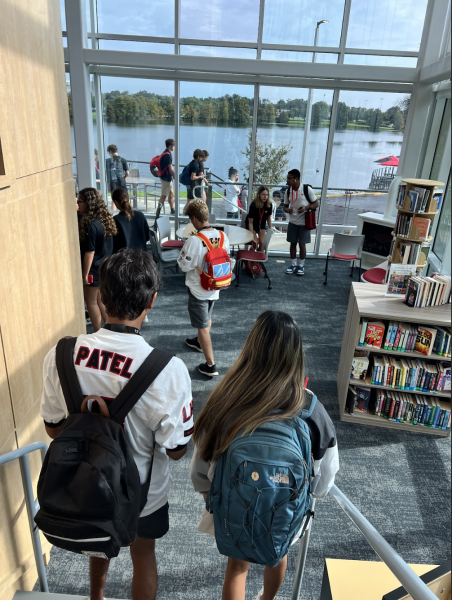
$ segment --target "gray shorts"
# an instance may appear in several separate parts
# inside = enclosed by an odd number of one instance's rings
[[[287,230],[287,242],[294,244],[298,243],[302,245],[311,244],[311,231],[305,229],[304,225],[296,225],[290,222],[289,222]]]
[[[202,299],[202,300],[193,295],[188,288],[189,297],[188,302],[188,310],[192,327],[199,329],[204,329],[209,327],[209,322],[211,318],[215,300]]]

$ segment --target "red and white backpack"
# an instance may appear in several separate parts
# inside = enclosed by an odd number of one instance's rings
[[[203,269],[200,273],[201,286],[206,290],[211,291],[223,289],[227,287],[231,284],[231,262],[228,254],[224,247],[225,237],[223,231],[218,231],[220,238],[219,245],[215,248],[209,238],[201,233],[195,234],[209,250],[204,259]]]

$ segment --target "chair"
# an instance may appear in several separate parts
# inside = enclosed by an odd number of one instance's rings
[[[150,229],[150,252],[155,261],[158,266],[160,274],[163,275],[163,270],[167,268],[177,268],[177,260],[180,254],[179,250],[174,249],[172,250],[163,251],[158,241],[156,232],[152,229]]]
[[[239,284],[240,269],[243,261],[259,262],[262,266],[265,276],[268,280],[268,289],[272,289],[271,282],[266,269],[265,264],[268,260],[268,249],[271,238],[273,234],[273,231],[269,229],[266,233],[264,240],[264,247],[262,252],[259,252],[247,250],[239,250],[237,254],[236,271],[236,288]]]
[[[374,267],[364,272],[361,276],[361,281],[365,283],[378,284],[382,284],[385,282],[387,271],[384,269],[378,267]]]
[[[181,249],[184,244],[182,240],[171,240],[171,225],[169,217],[165,216],[156,220],[158,232],[161,249],[165,251],[173,249]],[[169,238],[164,242],[161,241],[166,238]]]
[[[324,275],[325,275],[324,285],[327,285],[328,271],[328,263],[329,259],[332,259],[344,261],[351,261],[351,268],[350,277],[353,277],[354,263],[355,260],[359,260],[359,279],[361,274],[361,256],[365,235],[352,235],[336,233],[334,235],[331,249],[327,253]]]

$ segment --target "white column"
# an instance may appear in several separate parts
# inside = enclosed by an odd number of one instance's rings
[[[95,187],[94,148],[89,67],[84,63],[83,53],[87,38],[85,0],[65,0],[69,62],[71,81],[71,88],[77,167],[77,177],[79,189],[86,187]]]

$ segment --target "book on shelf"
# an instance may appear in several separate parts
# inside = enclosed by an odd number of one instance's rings
[[[409,280],[416,272],[416,264],[403,265],[394,263],[390,265],[388,272],[388,280],[386,292],[385,296],[405,296]]]
[[[417,217],[412,218],[412,225],[417,228],[419,232],[418,236],[420,240],[426,240],[428,239],[431,226],[432,222],[430,218]],[[410,228],[408,231],[407,237],[409,237]],[[410,226],[411,229],[411,223]]]
[[[433,197],[434,202],[433,203],[432,212],[439,212],[443,198],[443,193],[441,192],[434,192]]]
[[[423,327],[419,326],[415,346],[415,351],[426,356],[432,355],[433,347],[437,331],[436,329],[432,328]]]
[[[383,343],[385,331],[385,324],[381,321],[375,321],[373,322],[368,322],[366,325],[366,329],[364,337],[364,346],[367,346],[377,348],[381,348]]]
[[[407,185],[402,183],[399,187],[396,205],[399,208],[403,207],[406,191]]]
[[[355,356],[352,360],[352,364],[351,369],[350,378],[356,380],[360,379],[364,380],[366,377],[369,365],[369,358],[364,356]]]
[[[371,396],[371,389],[358,386],[354,385],[350,385],[349,387],[347,403],[348,403],[348,410],[351,415],[355,412],[367,413]]]

